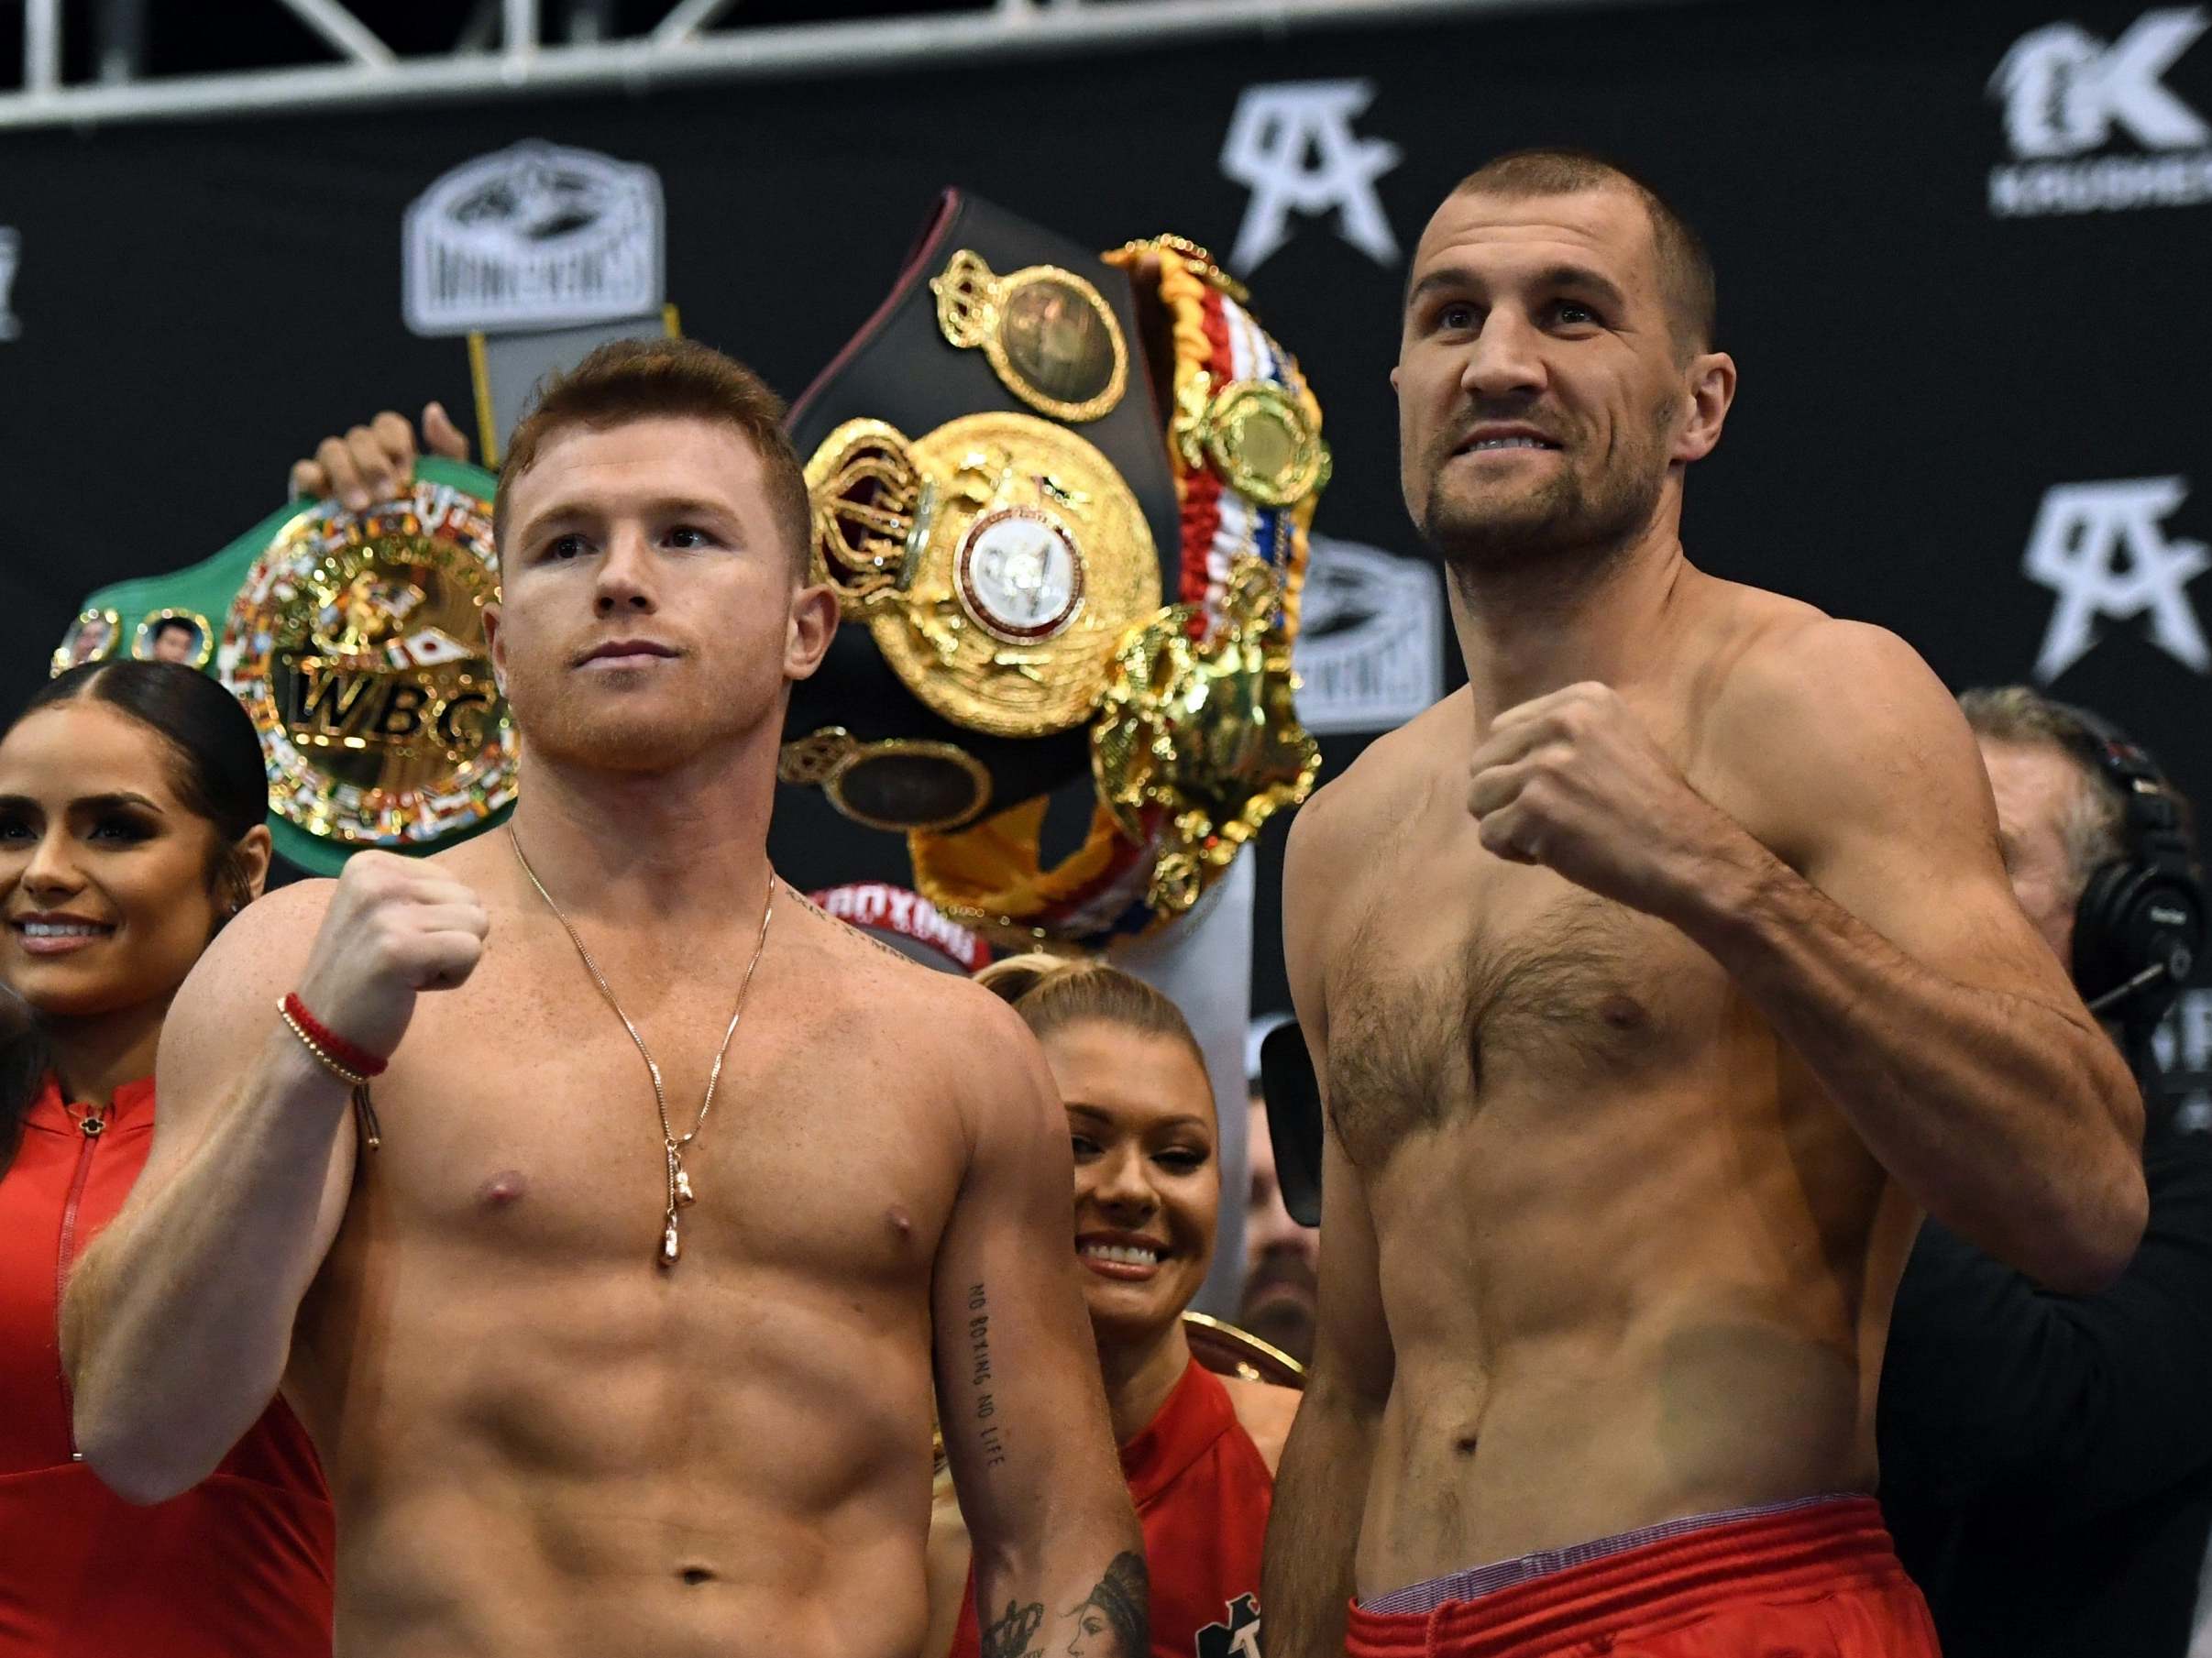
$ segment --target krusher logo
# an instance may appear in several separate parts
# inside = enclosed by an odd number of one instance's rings
[[[1401,257],[1393,234],[1376,192],[1375,181],[1396,166],[1401,150],[1387,139],[1356,137],[1350,124],[1372,101],[1375,88],[1364,80],[1253,85],[1244,90],[1232,118],[1219,161],[1224,175],[1252,192],[1228,263],[1246,276],[1290,240],[1290,214],[1315,217],[1335,210],[1342,238],[1386,268]]]
[[[1988,184],[1989,211],[1998,217],[2074,214],[2212,203],[2212,127],[2162,79],[2212,24],[2205,6],[2194,5],[2149,10],[2109,45],[2070,21],[2048,25],[2016,40],[1992,77],[1988,90],[2005,103],[2005,130],[2015,161],[1991,169]],[[2156,154],[2088,156],[2119,136]]]
[[[11,295],[20,254],[20,234],[13,228],[0,226],[0,341],[13,340],[20,335],[20,324],[11,309]]]
[[[664,203],[658,177],[649,167],[627,164],[596,153],[528,141],[451,170],[437,180],[406,212],[403,237],[404,308],[407,326],[420,335],[567,325],[651,313],[664,302]]]
[[[2058,595],[2033,672],[2038,681],[2048,685],[2096,646],[2097,619],[2128,620],[2150,611],[2151,642],[2199,674],[2212,672],[2212,657],[2185,585],[2212,565],[2212,554],[2201,542],[2167,538],[2161,523],[2187,496],[2186,480],[2173,477],[2064,485],[2048,490],[2030,534],[2022,567],[2028,576]]]

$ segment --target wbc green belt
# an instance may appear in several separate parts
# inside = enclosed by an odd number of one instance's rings
[[[335,873],[350,852],[366,847],[428,852],[496,824],[515,798],[516,735],[490,671],[481,616],[499,593],[491,521],[492,476],[471,465],[424,457],[407,493],[355,513],[330,500],[292,502],[205,560],[184,570],[119,583],[91,595],[54,656],[54,670],[127,655],[183,661],[217,675],[238,697],[259,730],[270,780],[271,832],[280,854],[312,873]]]

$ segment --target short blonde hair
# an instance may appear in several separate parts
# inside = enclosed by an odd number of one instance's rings
[[[1102,1022],[1141,1034],[1165,1037],[1183,1044],[1204,1071],[1205,1057],[1183,1014],[1171,998],[1149,983],[1116,967],[1086,958],[1063,958],[1040,951],[1010,957],[979,971],[974,981],[1010,1005],[1038,1038],[1083,1022]]]

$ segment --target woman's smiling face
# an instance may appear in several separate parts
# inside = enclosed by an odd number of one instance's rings
[[[80,698],[42,708],[18,722],[0,744],[0,977],[40,1015],[61,1017],[95,1016],[171,997],[190,972],[215,928],[220,910],[209,879],[219,851],[215,827],[184,807],[174,789],[175,758],[163,736],[106,703]]]
[[[1220,1202],[1216,1112],[1208,1076],[1188,1044],[1172,1037],[1142,1032],[1092,1017],[1051,1030],[1041,1041],[1067,1114],[1074,1160],[1074,1242],[1094,1329],[1103,1341],[1142,1342],[1175,1323],[1204,1281],[1212,1255]]]

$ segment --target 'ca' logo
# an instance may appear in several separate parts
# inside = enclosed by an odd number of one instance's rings
[[[2149,149],[2189,148],[2212,141],[2212,130],[2192,108],[2163,85],[2161,78],[2209,26],[2203,6],[2185,6],[2148,11],[2109,46],[2073,23],[2059,23],[2036,30],[2015,42],[1991,80],[1991,91],[2007,101],[2006,128],[2013,153],[2022,159],[2078,155],[2106,144],[2116,123]]]
[[[1261,1621],[1256,1597],[1247,1593],[1226,1606],[1227,1621],[1206,1625],[1195,1631],[1194,1649],[1197,1658],[1260,1658],[1260,1642]]]
[[[2212,657],[2184,585],[2212,565],[2212,554],[2201,542],[2166,539],[2160,523],[2186,497],[2186,480],[2175,477],[2066,485],[2052,488],[2043,500],[2022,562],[2025,575],[2058,594],[2035,666],[2036,678],[2049,684],[2096,644],[2095,622],[2099,616],[2122,620],[2150,610],[2151,642],[2198,673],[2212,672]]]
[[[1355,137],[1350,124],[1373,101],[1373,86],[1362,81],[1260,84],[1245,90],[1235,112],[1219,161],[1225,175],[1252,192],[1229,263],[1247,275],[1289,240],[1289,215],[1317,216],[1335,209],[1343,238],[1381,265],[1398,260],[1398,246],[1375,191],[1375,181],[1398,164],[1400,148],[1386,139]]]
[[[18,337],[20,325],[11,310],[10,298],[18,261],[20,246],[19,233],[9,227],[0,227],[0,341]]]

